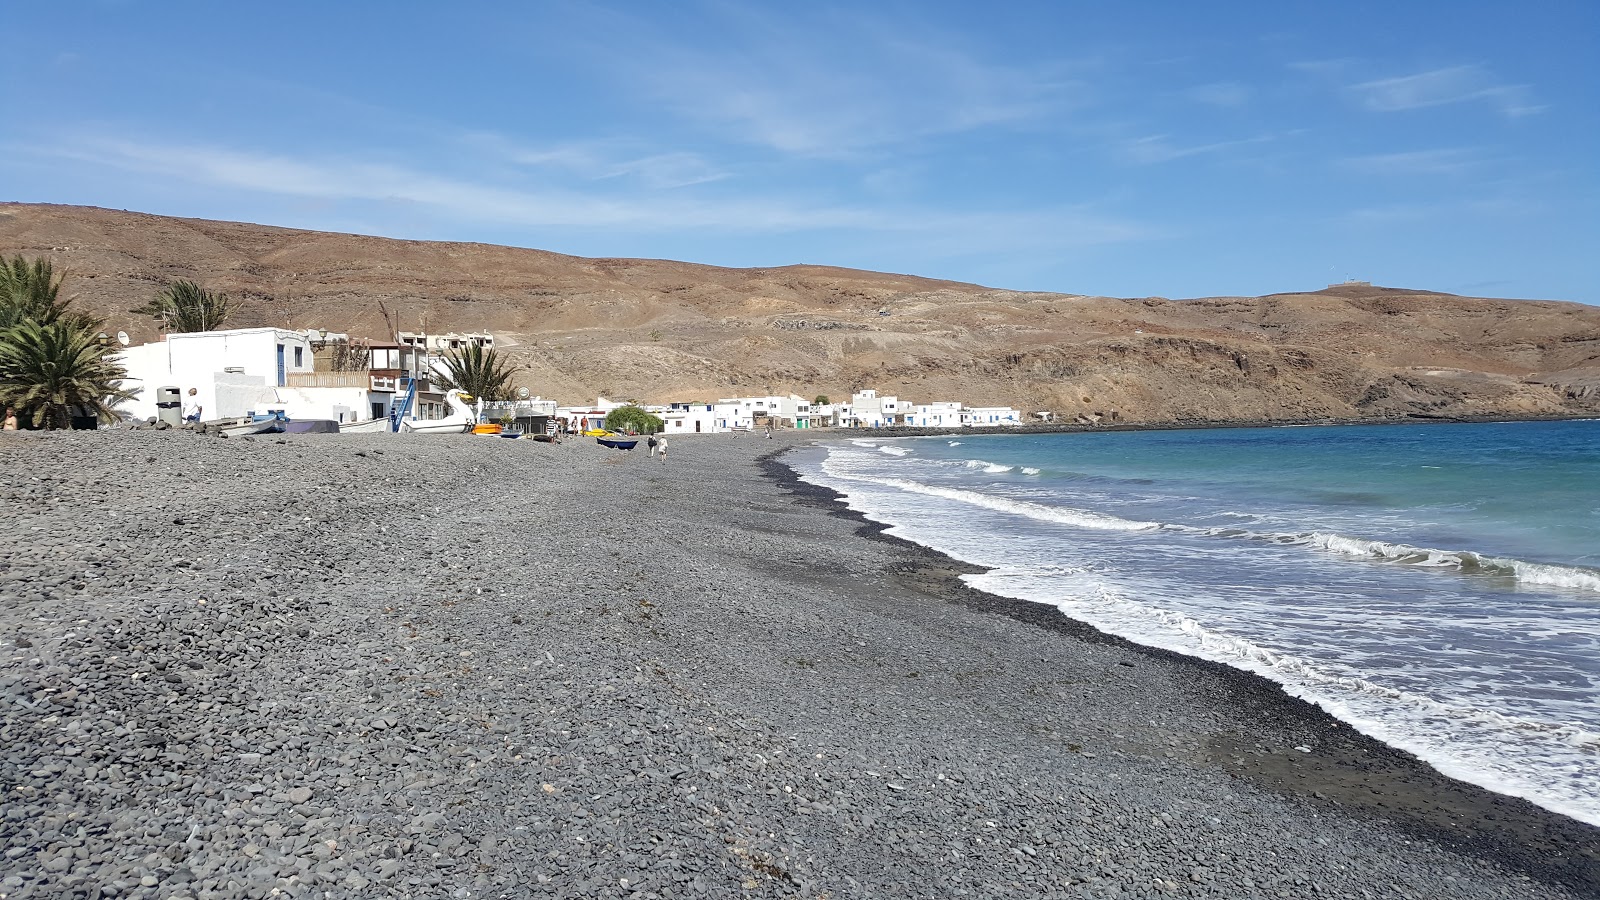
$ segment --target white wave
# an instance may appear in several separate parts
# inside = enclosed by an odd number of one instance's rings
[[[1122,531],[1146,531],[1161,528],[1160,523],[1136,521],[1072,508],[1047,506],[1042,504],[988,495],[973,491],[929,485],[907,479],[885,478],[855,474],[834,473],[836,477],[846,480],[877,484],[908,492],[938,497],[1006,513],[1024,516],[1035,520],[1097,530]]]
[[[851,439],[850,443],[855,446],[871,448],[879,446],[878,442],[874,440],[860,439]]]
[[[1468,550],[1442,550],[1361,538],[1329,532],[1259,532],[1237,527],[1200,527],[1176,524],[1162,524],[1161,530],[1198,536],[1257,541],[1290,546],[1302,546],[1347,557],[1397,563],[1421,568],[1454,569],[1465,574],[1508,577],[1525,584],[1600,592],[1600,571],[1576,566],[1565,566],[1489,556]]]
[[[1326,551],[1354,557],[1396,561],[1404,564],[1440,568],[1454,568],[1465,572],[1512,577],[1523,583],[1600,592],[1600,572],[1577,567],[1556,565],[1487,556],[1471,551],[1455,551],[1424,548],[1402,544],[1356,538],[1332,533],[1315,532],[1304,535],[1285,535],[1282,543],[1302,543]]]
[[[1023,467],[1021,471],[1025,474],[1030,475],[1038,475],[1042,471],[1038,468],[1032,467]]]
[[[963,443],[959,441],[951,441],[947,444],[952,447],[959,446]]]
[[[876,447],[880,452],[896,456],[904,456],[910,454],[912,450],[906,447],[891,445],[883,445]]]
[[[1047,600],[1068,615],[1139,643],[1211,660],[1260,674],[1281,685],[1286,693],[1315,704],[1367,734],[1424,759],[1445,774],[1507,795],[1520,797],[1590,824],[1600,824],[1600,805],[1583,779],[1570,783],[1538,777],[1538,772],[1593,770],[1590,761],[1600,755],[1600,733],[1572,724],[1536,720],[1390,687],[1368,678],[1331,672],[1306,659],[1260,645],[1245,638],[1210,629],[1191,616],[1126,597],[1103,582],[1077,579],[1087,571],[1064,566],[1056,585],[1079,588],[1071,600]],[[975,587],[1008,596],[1040,601],[1040,597],[1006,590],[1011,577],[1053,574],[1042,567],[1038,570],[1004,569],[962,577]]]
[[[965,467],[975,469],[981,469],[984,473],[995,474],[1011,471],[1016,467],[994,463],[979,459],[971,459],[964,462]]]

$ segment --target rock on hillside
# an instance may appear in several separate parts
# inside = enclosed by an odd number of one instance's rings
[[[71,274],[66,291],[140,340],[154,337],[153,324],[128,314],[172,278],[191,278],[239,298],[238,326],[320,327],[379,338],[393,330],[493,331],[528,370],[523,381],[536,392],[573,401],[598,394],[661,402],[769,392],[841,395],[866,386],[921,402],[954,399],[1127,422],[1153,422],[1600,414],[1600,308],[1561,302],[1484,299],[1361,285],[1255,298],[1125,299],[1011,291],[915,277],[818,266],[730,269],[661,260],[591,259],[492,245],[398,240],[64,206],[0,204],[0,252],[48,257]]]

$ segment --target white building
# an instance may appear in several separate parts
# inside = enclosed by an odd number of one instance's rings
[[[907,425],[926,428],[958,428],[966,424],[961,403],[953,401],[944,401],[913,406],[905,418]]]
[[[388,416],[414,375],[419,389],[408,415],[426,420],[447,414],[442,397],[429,386],[426,358],[420,350],[395,344],[369,344],[368,368],[351,371],[317,371],[314,364],[318,351],[328,366],[327,343],[343,337],[313,330],[303,333],[273,327],[170,334],[162,341],[126,348],[117,358],[130,374],[125,386],[138,393],[118,409],[138,419],[157,416],[157,388],[177,387],[185,410],[198,401],[206,421],[279,411],[296,420],[323,419],[345,423]]]
[[[664,423],[664,432],[670,434],[693,433],[712,433],[724,430],[717,426],[718,417],[716,404],[677,402],[669,405],[666,409],[659,413]]]
[[[558,406],[554,414],[557,420],[564,425],[569,431],[580,432],[585,430],[601,428],[606,417],[611,411],[623,406],[632,405],[625,401],[614,401],[601,396],[591,405],[567,406]]]
[[[1024,424],[1026,419],[1021,411],[1008,407],[968,407],[963,409],[964,425],[971,427],[983,427],[1014,426]]]
[[[486,350],[495,350],[495,340],[492,334],[484,333],[470,333],[462,334],[451,332],[444,334],[435,334],[400,331],[397,336],[398,341],[402,346],[420,349],[427,352],[441,354],[464,349],[468,346],[476,345]]]
[[[664,419],[666,433],[722,433],[763,429],[769,421],[773,426],[801,429],[813,427],[814,410],[810,401],[793,394],[785,396],[771,395],[762,397],[724,398],[712,403],[677,402],[656,413]]]
[[[907,424],[905,420],[906,416],[913,408],[913,404],[890,395],[880,397],[875,390],[867,389],[853,393],[849,402],[836,410],[834,417],[837,426],[853,428],[876,428]]]
[[[252,410],[238,407],[248,392],[243,389],[287,386],[291,375],[313,372],[313,357],[310,338],[303,333],[273,327],[169,334],[161,341],[127,347],[116,358],[129,374],[123,386],[138,393],[118,409],[140,419],[157,416],[156,390],[164,385],[179,388],[185,410],[196,401],[202,406],[204,420],[248,414]],[[197,392],[193,399],[187,392],[193,387]]]

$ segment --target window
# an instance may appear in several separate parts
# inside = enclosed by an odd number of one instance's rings
[[[303,366],[303,348],[298,346],[294,347],[294,365],[297,369]]]

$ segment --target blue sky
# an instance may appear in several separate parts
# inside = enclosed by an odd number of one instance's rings
[[[406,238],[484,241],[590,256],[658,257],[740,267],[816,262],[1066,293],[1180,297],[1306,290],[1349,278],[1465,294],[1600,301],[1600,2],[1412,2],[1130,3],[427,2],[262,3],[8,1],[0,94],[9,114],[0,135],[0,199],[77,204]]]

